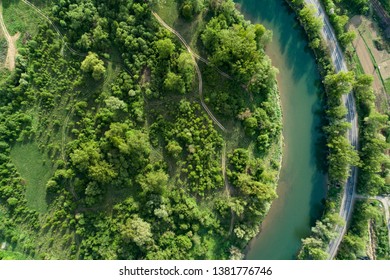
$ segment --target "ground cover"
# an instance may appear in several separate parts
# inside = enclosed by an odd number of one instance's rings
[[[171,26],[173,26],[178,19],[179,18],[178,5],[177,1],[175,0],[165,0],[160,3],[154,7],[154,8],[159,15]]]
[[[33,9],[20,0],[16,1],[8,0],[2,0],[3,6],[3,11],[4,21],[11,36],[18,32],[22,33],[22,36],[20,45],[26,40],[37,34],[39,25],[42,21],[42,20]]]
[[[3,66],[5,63],[8,49],[8,45],[6,40],[3,35],[1,31],[0,34],[0,84],[3,79],[9,75],[9,70]]]
[[[355,51],[355,53],[360,61],[360,63],[365,74],[373,75],[374,79],[373,85],[376,97],[376,106],[379,111],[383,112],[389,108],[390,104],[389,92],[386,88],[386,81],[390,76],[390,54],[384,46],[384,41],[379,33],[377,32],[378,28],[375,22],[363,16],[354,16],[351,20],[350,29],[356,31],[357,36],[353,43]]]
[[[130,259],[135,258],[201,258],[230,257],[230,245],[241,247],[257,233],[258,226],[274,196],[275,171],[271,174],[264,172],[260,163],[244,162],[248,168],[234,170],[237,183],[234,200],[229,200],[223,195],[225,191],[222,160],[226,158],[226,153],[222,153],[223,141],[221,132],[201,101],[201,75],[196,76],[188,50],[152,18],[147,3],[132,3],[132,9],[123,13],[112,3],[99,3],[99,10],[89,1],[78,1],[73,5],[60,4],[54,14],[68,24],[70,45],[79,51],[67,50],[49,26],[44,26],[20,55],[23,63],[17,64],[14,78],[5,90],[4,96],[14,102],[3,102],[1,109],[13,113],[25,123],[19,136],[11,128],[10,116],[1,120],[5,142],[1,147],[7,152],[2,159],[9,162],[7,150],[11,145],[11,160],[16,166],[9,175],[20,191],[17,196],[3,180],[0,185],[1,199],[8,203],[11,223],[18,231],[13,234],[5,232],[6,238],[14,240],[23,251],[36,258]],[[29,172],[43,173],[43,169],[27,169],[23,164],[41,167],[50,160],[55,163],[53,175],[45,185],[49,202],[48,211],[43,214],[30,211],[31,201],[42,202],[31,206],[42,212],[43,191],[38,198],[26,193],[27,202],[23,201],[26,189],[32,182],[43,187]],[[268,131],[262,131],[263,141],[259,145],[255,136],[251,140],[256,143],[256,149],[268,150]],[[29,224],[16,217],[15,204],[29,214]],[[255,117],[264,120],[274,112],[269,105]],[[117,67],[110,53],[116,46],[120,51],[116,58],[122,67]],[[89,19],[82,11],[87,4],[95,15]],[[280,127],[269,126],[275,137],[280,135]],[[233,203],[236,208],[236,224],[231,222]],[[225,30],[240,38],[235,29]],[[19,142],[28,141],[23,144],[13,144],[18,137]],[[242,128],[243,124],[236,120],[235,125]],[[259,67],[261,57],[255,56]],[[250,42],[257,51],[256,41]],[[248,205],[246,211],[242,213],[243,205]],[[230,9],[231,17],[238,16]],[[247,83],[261,78],[256,76]],[[258,133],[256,124],[253,133]],[[20,180],[26,185],[17,185]],[[42,150],[45,158],[38,154]],[[232,119],[240,112],[234,112]]]
[[[36,210],[41,213],[45,212],[47,208],[46,195],[46,183],[52,175],[53,171],[50,160],[47,155],[42,153],[35,142],[29,142],[31,143],[18,144],[13,147],[11,151],[11,158],[24,181],[26,188],[27,205],[32,209]]]
[[[389,77],[386,81],[385,79],[385,87],[387,92],[390,92],[390,78]]]
[[[389,259],[389,248],[386,224],[383,211],[383,206],[378,201],[366,200],[361,200],[356,202],[356,211],[354,211],[351,224],[341,244],[337,257],[337,259],[369,259],[373,260],[378,259]]]

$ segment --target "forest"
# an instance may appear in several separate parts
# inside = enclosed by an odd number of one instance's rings
[[[193,34],[197,49],[210,64],[200,66],[200,71],[208,75],[203,82],[206,89],[206,103],[227,129],[220,129],[204,108],[196,62],[180,40],[160,24],[152,14],[158,7],[158,1],[129,0],[60,0],[62,1],[31,1],[48,12],[49,21],[43,19],[36,34],[25,40],[19,49],[15,71],[2,80],[0,88],[0,240],[8,244],[9,250],[0,254],[0,259],[18,258],[49,259],[242,259],[245,245],[259,232],[259,226],[276,196],[276,185],[281,161],[281,113],[275,75],[277,71],[263,51],[272,34],[259,24],[252,24],[239,13],[231,0],[223,1],[179,0],[177,6],[181,20],[189,24],[195,19],[201,19],[205,23]],[[231,130],[242,131],[237,142],[232,141]],[[220,101],[221,94],[228,100],[229,108]],[[37,168],[26,168],[26,164]]]

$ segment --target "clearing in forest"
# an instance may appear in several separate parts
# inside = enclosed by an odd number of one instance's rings
[[[15,67],[15,61],[17,52],[16,43],[20,35],[19,31],[14,35],[12,36],[10,35],[4,22],[3,13],[2,1],[0,0],[0,23],[2,32],[4,35],[7,41],[8,49],[6,58],[4,66],[10,70],[11,71],[13,71]]]
[[[23,180],[23,183],[26,187],[27,206],[41,213],[45,212],[47,208],[46,195],[46,184],[52,175],[53,171],[52,172],[51,162],[47,156],[47,155],[41,153],[36,143],[32,142],[33,143],[18,144],[13,147],[11,151],[11,158]]]

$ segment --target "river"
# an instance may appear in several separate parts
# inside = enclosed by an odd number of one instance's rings
[[[326,185],[325,176],[320,172],[321,158],[318,153],[323,148],[320,143],[320,128],[321,108],[318,84],[320,80],[314,57],[307,47],[307,41],[302,30],[284,0],[236,0],[240,5],[241,12],[254,23],[261,23],[268,29],[273,30],[273,41],[267,47],[266,52],[271,57],[273,65],[279,69],[278,82],[281,95],[283,114],[283,130],[284,140],[283,161],[278,188],[278,198],[273,202],[270,211],[262,225],[262,229],[259,235],[250,242],[246,255],[246,259],[295,259],[301,244],[301,239],[309,235],[311,227],[316,219],[321,215],[322,207],[321,202],[326,193]]]

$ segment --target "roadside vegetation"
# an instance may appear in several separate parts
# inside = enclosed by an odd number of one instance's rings
[[[218,112],[218,118],[231,121],[233,129],[245,131],[243,142],[224,148],[230,133],[219,130],[201,105],[193,58],[181,42],[154,18],[151,12],[159,4],[142,1],[115,0],[107,2],[85,0],[81,1],[64,1],[51,5],[50,19],[66,34],[67,45],[47,22],[38,27],[37,35],[28,39],[21,48],[15,71],[7,77],[0,89],[0,202],[7,209],[0,218],[0,242],[5,241],[14,252],[21,252],[31,258],[46,259],[238,259],[243,257],[242,250],[258,232],[259,226],[276,194],[276,183],[280,167],[281,115],[274,68],[263,50],[271,34],[261,25],[254,25],[245,20],[231,1],[178,1],[178,15],[188,21],[203,12],[205,25],[193,35],[197,44],[212,65],[201,67],[201,71],[225,71],[241,88],[239,94],[227,86],[220,87],[210,79],[203,81],[208,92],[210,110]],[[218,99],[221,94],[235,105],[225,111]]]
[[[380,92],[374,92],[373,87],[373,80],[372,73],[364,74],[360,67],[354,67],[356,79],[353,90],[356,98],[359,121],[359,155],[361,160],[361,164],[358,175],[358,180],[357,191],[362,194],[374,196],[377,195],[390,194],[390,159],[388,155],[388,151],[390,147],[389,134],[389,111],[380,114],[381,105],[378,106],[376,101]],[[329,5],[333,7],[349,21],[353,15],[363,15],[368,13],[370,1],[366,0],[358,0],[356,1],[342,1],[332,4],[328,4],[332,1],[323,1],[325,5]],[[381,76],[371,50],[367,47],[373,60],[373,69],[378,72],[380,77]],[[352,58],[351,52],[346,52],[348,58]],[[387,103],[387,98],[382,102]],[[390,105],[386,104],[385,109]],[[362,41],[366,43],[364,37]]]
[[[387,153],[390,147],[389,136],[389,116],[384,114],[377,112],[374,102],[375,98],[372,88],[372,77],[367,75],[360,75],[355,85],[354,90],[357,102],[359,116],[360,138],[360,149],[361,167],[358,174],[357,192],[360,193],[373,196],[378,195],[390,195],[390,159]]]
[[[327,108],[326,112],[327,124],[323,127],[327,137],[328,155],[327,159],[329,184],[327,197],[323,216],[312,229],[312,233],[310,237],[303,239],[302,247],[298,255],[298,259],[327,259],[328,255],[326,251],[329,243],[335,236],[334,231],[337,225],[341,225],[343,221],[338,217],[344,185],[349,175],[349,168],[352,164],[360,166],[362,170],[359,174],[359,183],[360,189],[370,189],[375,193],[388,193],[388,174],[389,170],[387,152],[389,145],[379,132],[385,132],[389,130],[388,116],[379,114],[373,105],[372,78],[365,75],[357,76],[352,72],[341,72],[334,75],[334,69],[331,62],[330,55],[325,42],[321,35],[322,23],[316,16],[315,10],[300,0],[291,0],[290,5],[297,14],[299,20],[306,31],[309,41],[309,45],[315,53],[323,79],[326,95]],[[359,154],[353,148],[346,138],[346,134],[349,124],[346,120],[347,110],[341,102],[341,96],[351,91],[353,88],[358,103],[360,132],[361,141]],[[344,27],[348,20],[347,16],[343,16],[340,10],[330,1],[323,1],[332,23],[335,28],[338,38],[347,53],[354,35],[345,31]],[[358,10],[364,9],[365,5],[362,1],[354,1],[351,7]],[[360,112],[363,108],[366,112]]]
[[[378,109],[382,112],[388,111],[390,105],[388,96],[390,93],[386,86],[386,79],[390,76],[386,62],[389,58],[389,41],[386,34],[388,25],[384,23],[384,19],[378,19],[376,15],[378,13],[377,6],[374,1],[364,0],[355,0],[351,1],[343,0],[336,1],[330,0],[322,0],[321,2],[325,8],[327,14],[337,37],[338,41],[343,49],[350,69],[354,70],[356,73],[363,74],[364,72],[369,75],[374,75],[374,87],[377,97],[376,101]]]
[[[379,1],[383,6],[389,15],[390,15],[390,2],[387,0],[379,0]]]
[[[354,214],[349,228],[341,244],[336,258],[344,260],[368,259],[389,260],[389,247],[386,220],[383,214],[382,205],[376,201],[357,201],[355,207]]]
[[[338,40],[341,46],[347,53],[352,51],[352,43],[356,36],[356,33],[352,31],[347,31],[346,26],[349,20],[348,16],[345,9],[341,9],[340,6],[347,6],[349,9],[364,12],[368,10],[367,4],[368,0],[343,0],[339,1],[327,0],[322,0],[326,12],[335,31]]]
[[[359,121],[359,140],[360,144],[359,155],[361,160],[361,164],[358,175],[358,182],[357,189],[358,193],[371,196],[380,195],[386,195],[390,194],[390,159],[388,153],[390,147],[389,134],[389,111],[381,108],[388,108],[389,104],[377,104],[378,97],[382,94],[389,93],[386,87],[386,81],[383,81],[382,75],[372,50],[367,44],[366,39],[360,34],[367,49],[368,49],[372,62],[374,71],[379,77],[380,83],[384,88],[385,92],[377,89],[374,93],[373,86],[373,77],[369,73],[365,74],[360,70],[355,68],[356,81],[353,90],[356,98]],[[336,10],[348,17],[348,21],[353,15],[369,15],[370,1],[366,0],[364,1],[345,1],[335,2],[334,6]],[[386,42],[369,37],[374,41],[375,48],[379,50],[386,51]],[[388,98],[386,98],[380,103],[388,103]],[[351,53],[347,51],[347,57],[351,58]],[[388,1],[384,6],[388,5]]]

